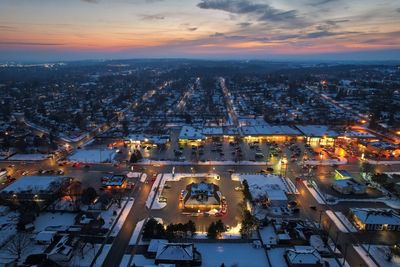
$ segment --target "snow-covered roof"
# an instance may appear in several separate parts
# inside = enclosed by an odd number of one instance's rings
[[[337,132],[330,129],[329,128],[328,126],[322,125],[296,125],[296,129],[297,127],[305,136],[316,137],[321,137],[325,136],[330,137],[337,137],[338,135],[338,133]]]
[[[389,209],[382,209],[360,208],[350,208],[351,212],[364,224],[379,224],[396,225],[400,225],[400,215],[394,212],[393,210]]]
[[[16,193],[24,191],[29,191],[32,193],[39,193],[42,191],[52,191],[58,188],[61,184],[70,178],[63,176],[23,176],[18,179],[13,183],[8,186],[1,191],[3,193],[7,193],[12,192]]]
[[[299,264],[307,265],[308,264],[316,264],[322,262],[322,259],[320,255],[316,249],[310,246],[296,246],[292,249],[287,249],[286,254],[287,259],[290,263],[294,265]]]
[[[205,135],[223,135],[223,131],[222,127],[204,127],[202,130],[202,134]]]
[[[275,189],[277,190],[272,189],[271,190],[267,190],[266,193],[268,197],[269,201],[287,201],[288,199],[284,191],[280,189]]]
[[[263,135],[293,135],[300,135],[300,132],[293,128],[289,126],[273,126],[266,124],[262,125],[248,126],[242,126],[241,129],[243,135],[249,136],[254,135],[258,136]]]
[[[164,245],[168,243],[168,240],[162,239],[152,239],[149,244],[147,252],[153,253],[157,253],[159,247]]]
[[[204,137],[201,130],[190,126],[183,126],[181,130],[179,135],[179,139],[185,139],[192,140],[203,139]]]
[[[41,242],[48,242],[52,241],[53,237],[57,234],[56,233],[55,231],[42,231],[40,232],[36,235],[36,236],[35,240]]]
[[[194,244],[184,243],[168,243],[166,244],[160,245],[157,251],[156,258],[158,260],[176,260],[180,261],[193,260],[194,256],[193,252],[194,248]]]

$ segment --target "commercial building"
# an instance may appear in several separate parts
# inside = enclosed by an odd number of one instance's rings
[[[358,208],[350,208],[350,214],[356,225],[360,230],[370,230],[379,231],[383,230],[394,231],[400,231],[400,215],[392,210],[390,209],[380,209]]]
[[[208,211],[212,209],[221,209],[222,195],[220,191],[218,186],[212,183],[200,182],[202,183],[194,183],[187,185],[186,192],[183,197],[183,207],[186,209],[196,211],[200,210],[203,211]]]
[[[158,247],[155,259],[155,265],[162,264],[175,264],[176,267],[183,266],[201,266],[202,260],[201,254],[198,252],[192,243],[163,243],[165,244],[160,243]]]
[[[33,201],[37,203],[39,207],[43,207],[47,204],[49,204],[51,200],[55,200],[60,194],[64,188],[68,187],[73,178],[62,176],[23,176],[17,180],[0,191],[0,196],[3,200],[17,204],[21,202],[27,202]]]
[[[316,145],[333,146],[335,142],[335,138],[339,136],[339,135],[336,131],[332,130],[327,126],[323,125],[296,125],[296,127],[302,134],[305,137],[307,144],[314,145]]]

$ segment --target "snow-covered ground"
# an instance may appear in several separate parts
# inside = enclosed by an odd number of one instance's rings
[[[286,261],[285,260],[284,255],[287,249],[286,247],[278,247],[268,250],[267,251],[268,257],[271,263],[272,267],[287,267]]]
[[[262,174],[239,174],[235,173],[231,175],[231,180],[243,182],[245,179],[249,186],[250,193],[254,199],[259,198],[266,195],[266,191],[273,189],[276,190],[276,185],[278,185],[280,190],[282,190],[287,193],[291,193],[292,189],[288,185],[286,179],[278,176],[270,174],[266,175]]]
[[[335,213],[329,210],[327,210],[326,213],[328,216],[334,223],[338,229],[340,231],[344,233],[349,233],[349,231],[342,222],[336,215]]]
[[[148,259],[144,257],[146,256],[139,254],[135,255],[134,255],[132,259],[131,266],[134,264],[136,265],[134,266],[142,266],[151,267],[153,266],[155,267],[158,266],[154,264],[155,260],[153,259]]]
[[[16,154],[8,158],[8,160],[21,161],[40,161],[45,159],[50,155],[46,154]]]
[[[204,161],[206,162],[198,161],[162,161],[145,159],[140,162],[136,164],[143,165],[178,165],[176,166],[185,165],[204,165],[221,166],[228,165],[247,166],[264,166],[268,164],[264,161],[242,161],[238,162],[232,161]]]
[[[146,208],[150,209],[152,208],[153,200],[153,198],[155,202],[156,202],[156,198],[155,200],[154,198],[157,197],[158,199],[157,195],[159,194],[157,191],[158,185],[159,187],[160,182],[163,177],[163,174],[158,174],[155,181],[154,182],[151,189],[146,201]]]
[[[369,267],[378,267],[378,266],[368,254],[366,249],[365,251],[363,248],[363,247],[357,245],[353,245],[353,247],[355,250],[360,256],[366,264]]]
[[[277,243],[277,236],[273,227],[272,224],[271,224],[259,230],[260,237],[264,245],[276,245]]]
[[[0,226],[1,224],[0,231],[0,247],[1,247],[17,232],[16,227],[18,220],[18,213],[13,211],[5,212],[4,216],[0,216]],[[2,208],[3,210],[3,206],[0,206]]]
[[[71,161],[81,162],[86,163],[102,163],[113,162],[115,154],[116,154],[115,150],[111,149],[80,149],[75,152],[70,156],[67,158]]]
[[[120,263],[119,267],[130,267],[129,264],[129,262],[132,256],[131,254],[127,254],[123,255],[123,257]]]
[[[356,228],[342,212],[335,212],[336,215],[340,220],[346,227],[350,232],[358,232],[358,230]]]
[[[376,160],[366,159],[364,160],[370,164],[375,165],[396,165],[400,164],[400,161],[382,161]]]
[[[202,255],[202,266],[211,267],[220,267],[222,263],[226,266],[249,267],[247,266],[258,267],[267,267],[269,266],[264,249],[260,248],[253,248],[252,243],[235,243],[237,244],[229,243],[195,243],[195,246]]]
[[[28,237],[29,241],[28,245],[21,247],[21,255],[19,260],[18,261],[19,265],[18,266],[22,265],[23,263],[29,255],[33,254],[37,254],[44,253],[47,247],[47,245],[39,245],[34,241],[35,235],[33,234],[28,234],[29,236]],[[11,253],[7,248],[8,244],[5,245],[5,246],[0,249],[0,260],[3,259],[16,259],[16,257],[15,253]],[[16,242],[14,242],[14,244],[19,244]],[[14,251],[16,250],[11,250]]]
[[[301,163],[301,164],[308,165],[317,165],[326,166],[339,165],[343,165],[347,164],[347,159],[343,158],[339,160],[335,159],[317,160],[307,160]]]
[[[136,245],[139,238],[139,236],[143,227],[145,222],[146,222],[146,219],[139,221],[136,225],[134,231],[131,236],[129,243],[129,245]]]
[[[316,191],[314,187],[309,187],[307,181],[303,181],[303,183],[305,186],[307,188],[314,198],[318,203],[324,205],[322,204],[326,204],[324,199],[322,198],[321,194]]]
[[[395,255],[394,255],[390,261],[387,261],[385,256],[389,251],[390,253],[390,249],[388,246],[376,245],[371,245],[369,250],[371,255],[374,259],[380,266],[391,267],[399,267],[400,265],[400,257]],[[368,249],[368,245],[363,245],[363,246],[366,250]]]
[[[119,218],[111,232],[110,236],[114,237],[117,236],[123,225],[134,203],[134,199],[130,199],[123,210],[122,213]]]
[[[104,219],[104,227],[110,229],[114,223],[116,218],[120,212],[123,207],[125,206],[126,202],[126,200],[125,200],[121,202],[121,208],[118,207],[117,203],[113,203],[109,208],[108,210],[102,211],[100,216]],[[114,210],[116,213],[116,215],[114,215]]]
[[[101,244],[95,244],[94,247],[91,244],[87,243],[84,247],[82,252],[78,251],[74,251],[75,254],[69,263],[70,263],[70,266],[83,267],[85,267],[90,266],[95,256],[99,250],[101,246]],[[94,267],[101,267],[111,247],[111,244],[105,244],[101,253],[97,259],[95,265],[94,263]]]
[[[67,227],[75,224],[75,221],[76,213],[62,213],[58,212],[54,213],[48,212],[44,212],[46,213],[42,213],[35,219],[34,224],[35,228],[34,232],[39,232],[45,230],[46,227],[53,226],[63,226]]]

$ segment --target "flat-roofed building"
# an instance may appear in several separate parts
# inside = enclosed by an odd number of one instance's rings
[[[400,231],[400,215],[391,209],[383,209],[361,208],[350,208],[350,214],[359,230],[372,230],[379,231],[383,230],[394,231]]]

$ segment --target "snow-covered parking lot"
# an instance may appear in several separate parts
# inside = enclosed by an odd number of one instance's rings
[[[211,267],[220,267],[222,263],[226,266],[249,267],[247,266],[258,267],[267,267],[269,266],[264,249],[260,248],[253,248],[252,243],[239,243],[235,244],[219,243],[198,243],[194,245],[202,255],[202,266]]]

